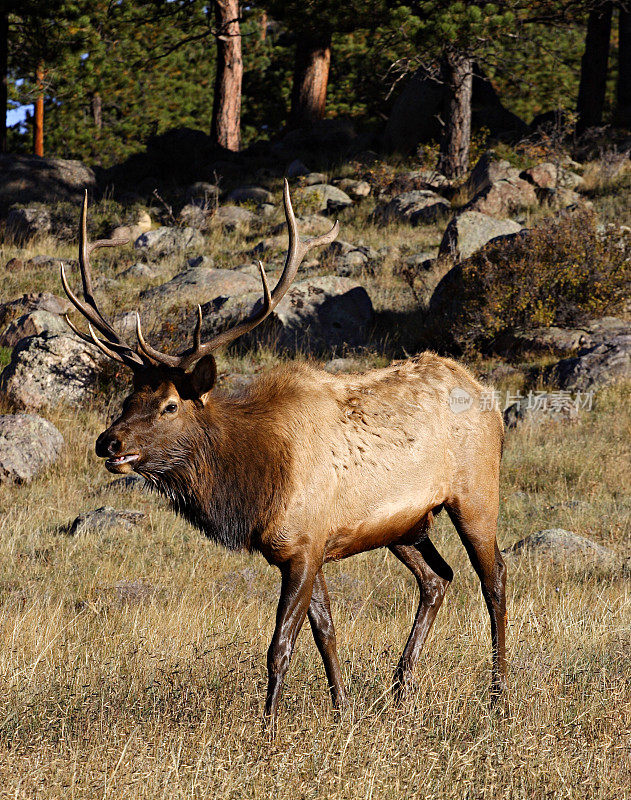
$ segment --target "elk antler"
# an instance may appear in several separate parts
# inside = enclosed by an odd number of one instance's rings
[[[146,354],[131,347],[122,341],[112,326],[99,310],[94,297],[89,257],[94,250],[101,247],[110,247],[127,244],[128,239],[116,239],[98,240],[89,244],[87,237],[87,207],[88,199],[86,190],[82,206],[79,230],[79,264],[83,288],[83,300],[79,299],[70,288],[67,280],[63,263],[61,265],[61,281],[66,294],[72,303],[88,320],[89,335],[78,329],[65,314],[66,322],[76,335],[85,341],[96,346],[109,357],[135,369],[146,367],[153,363]],[[105,337],[105,341],[97,336],[95,330]]]
[[[328,233],[304,241],[300,241],[297,223],[291,203],[288,183],[285,178],[283,196],[285,213],[289,235],[289,246],[282,274],[275,288],[270,292],[265,271],[260,261],[259,266],[263,287],[263,300],[260,308],[231,329],[218,334],[206,343],[201,343],[202,310],[198,304],[197,318],[193,336],[194,346],[177,355],[169,355],[156,350],[146,342],[142,333],[139,314],[135,319],[139,346],[145,356],[158,363],[187,370],[205,355],[211,353],[220,347],[229,344],[255,327],[268,317],[286,293],[294,279],[301,263],[307,253],[315,247],[331,243],[336,237],[339,231],[339,224],[337,220]]]
[[[136,329],[139,347],[133,348],[122,341],[109,322],[98,309],[93,293],[89,256],[97,248],[127,244],[127,239],[98,240],[90,244],[87,240],[87,191],[82,206],[80,229],[79,263],[83,287],[83,301],[70,290],[63,263],[61,267],[62,285],[70,301],[88,320],[89,335],[79,330],[66,315],[66,321],[71,328],[82,340],[95,345],[109,357],[135,369],[160,364],[187,371],[204,356],[229,343],[251,330],[268,317],[289,289],[306,254],[313,248],[330,243],[336,238],[340,227],[337,221],[328,233],[304,241],[300,240],[297,224],[290,198],[288,183],[285,179],[283,197],[289,236],[289,246],[282,274],[275,288],[270,292],[266,274],[261,261],[259,266],[263,287],[263,297],[261,307],[231,329],[218,334],[206,343],[201,343],[202,309],[198,304],[196,323],[193,336],[193,347],[187,349],[178,355],[168,355],[153,348],[145,339],[141,329],[140,316],[136,312]],[[99,338],[97,332],[106,338]]]

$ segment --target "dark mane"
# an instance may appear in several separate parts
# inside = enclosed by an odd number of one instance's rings
[[[153,488],[168,499],[173,509],[212,540],[231,550],[254,549],[259,536],[275,519],[286,502],[291,466],[291,449],[259,414],[256,401],[243,398],[220,398],[199,413],[198,422],[187,436],[180,437],[174,445],[171,457],[160,471],[146,472],[139,470]]]

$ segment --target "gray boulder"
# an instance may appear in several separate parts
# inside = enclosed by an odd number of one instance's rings
[[[10,323],[0,336],[0,346],[7,347],[15,347],[19,341],[31,336],[36,336],[46,332],[66,334],[69,329],[67,324],[61,316],[44,310],[37,310],[22,316]]]
[[[89,533],[102,533],[114,529],[120,529],[129,530],[140,523],[146,516],[145,512],[125,509],[116,509],[109,506],[105,506],[80,515],[74,520],[69,529],[69,534],[73,535]]]
[[[261,291],[260,279],[238,270],[231,270],[200,267],[194,267],[181,272],[168,282],[141,292],[141,298],[144,304],[156,301],[166,306],[172,302],[181,305],[189,303],[202,305],[220,296],[229,296],[238,295],[252,291]]]
[[[367,196],[371,193],[371,186],[367,181],[348,178],[340,178],[332,181],[332,184],[346,193],[353,199],[360,199]]]
[[[307,186],[319,185],[327,183],[327,177],[325,173],[310,172],[303,176],[302,177],[302,183]]]
[[[504,217],[522,209],[536,206],[538,201],[534,186],[521,178],[517,177],[507,180],[495,181],[477,193],[465,207],[465,211],[477,211],[491,216]]]
[[[54,425],[40,416],[29,414],[0,415],[0,483],[12,482],[21,483],[29,482],[37,473],[57,460],[64,445],[63,437]]]
[[[372,304],[366,290],[357,282],[347,277],[321,276],[297,282],[288,291],[268,320],[256,329],[244,343],[263,340],[281,350],[292,352],[321,352],[365,345],[373,315]],[[213,335],[232,326],[258,309],[261,303],[260,287],[256,292],[250,292],[240,296],[220,297],[203,307],[204,314],[202,332],[205,337]]]
[[[446,199],[431,190],[423,189],[406,192],[398,195],[389,201],[378,205],[374,211],[373,218],[381,223],[396,222],[405,222],[414,226],[433,223],[442,218],[451,211],[451,205]]]
[[[189,203],[184,206],[179,213],[178,220],[183,226],[202,231],[207,229],[210,225],[210,221],[212,214],[212,209],[203,208],[199,205],[193,203]]]
[[[185,195],[188,201],[200,205],[209,207],[216,204],[221,193],[220,189],[217,185],[206,182],[200,181],[192,184],[187,188]]]
[[[345,192],[338,188],[329,184],[323,183],[319,183],[305,187],[299,191],[299,196],[301,199],[313,202],[318,211],[325,211],[332,213],[352,205],[353,201]]]
[[[554,383],[562,389],[583,392],[594,390],[621,380],[627,380],[631,378],[631,333],[622,333],[580,351],[577,356],[564,359],[560,361],[549,370],[548,376]]]
[[[145,233],[138,237],[135,242],[134,247],[149,254],[153,257],[162,257],[181,253],[192,248],[201,248],[204,244],[204,238],[196,229],[186,227],[180,228],[163,226]]]
[[[86,189],[92,193],[96,188],[96,180],[94,172],[79,161],[54,158],[41,158],[35,156],[0,154],[0,205],[5,207],[15,203],[22,203],[26,204],[35,202],[54,203],[61,201],[81,202]]]
[[[320,214],[311,214],[306,216],[297,217],[297,221],[301,235],[314,236],[322,235],[328,232],[331,228],[331,221],[326,217]],[[278,235],[282,234],[287,237],[287,226],[285,221],[275,226],[270,231],[271,235]]]
[[[245,208],[235,205],[227,205],[218,207],[210,220],[211,227],[222,227],[228,231],[232,231],[242,226],[250,224],[257,221],[257,215]]]
[[[536,532],[502,551],[502,555],[512,560],[528,555],[533,556],[551,563],[556,566],[567,565],[574,565],[588,563],[606,566],[611,565],[615,558],[615,553],[611,550],[598,544],[587,538],[563,529],[548,529]]]
[[[39,310],[45,311],[55,314],[62,315],[69,312],[73,307],[68,300],[46,292],[39,293],[28,293],[17,299],[0,304],[0,325],[4,325],[11,320],[28,313]]]
[[[233,189],[229,194],[227,198],[228,202],[240,204],[241,203],[251,201],[257,203],[272,203],[274,198],[271,192],[259,186],[244,186]]]
[[[21,244],[33,238],[44,236],[51,233],[52,225],[50,211],[44,206],[34,206],[30,207],[11,209],[6,219],[6,232],[14,243]]]
[[[561,402],[557,404],[544,404],[538,405],[533,403],[531,408],[525,399],[511,405],[503,411],[505,428],[512,429],[526,425],[535,426],[550,422],[554,423],[565,422],[575,423],[579,421],[579,413],[575,403],[569,402]]]
[[[471,195],[475,195],[501,180],[511,180],[519,178],[520,174],[518,169],[514,167],[506,160],[501,160],[497,159],[493,151],[487,151],[479,158],[474,167],[467,183],[468,189]]]
[[[337,350],[365,345],[373,317],[373,308],[370,298],[365,290],[358,282],[346,277],[324,276],[300,281],[292,286],[275,310],[275,316],[283,326],[279,338],[279,347],[293,352],[303,350],[314,352]]]
[[[152,265],[141,262],[139,262],[132,265],[119,274],[117,277],[124,279],[132,278],[133,279],[141,279],[150,280],[158,276],[158,272]]]
[[[338,276],[347,277],[361,274],[364,269],[369,265],[369,256],[362,250],[358,249],[354,249],[336,259],[335,266],[335,271]]]
[[[294,159],[288,166],[286,172],[286,176],[289,178],[294,178],[303,176],[309,174],[310,170],[308,168],[303,162],[298,159]]]
[[[517,234],[522,230],[522,226],[510,219],[498,219],[476,211],[464,211],[450,221],[443,236],[438,253],[462,259],[467,258],[498,237]]]
[[[92,395],[96,386],[104,358],[97,349],[83,342],[71,334],[48,333],[24,339],[13,349],[11,360],[0,376],[0,390],[10,402],[20,409],[38,410],[46,406],[55,406],[63,402],[77,404]]]

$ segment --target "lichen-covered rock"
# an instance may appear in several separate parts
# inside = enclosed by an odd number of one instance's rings
[[[7,206],[13,203],[31,203],[35,202],[52,203],[63,201],[81,202],[86,189],[91,192],[96,189],[96,180],[94,172],[79,161],[55,158],[43,158],[35,156],[0,154],[0,205]]]
[[[324,183],[317,183],[307,186],[295,194],[302,199],[313,202],[318,211],[325,211],[332,213],[352,205],[353,201],[346,192],[335,186]]]
[[[561,360],[549,370],[549,378],[562,389],[585,392],[622,380],[627,380],[631,378],[631,332],[614,335],[612,338],[600,342],[579,352],[577,356]]]
[[[24,339],[13,349],[11,360],[0,376],[0,390],[10,402],[20,409],[38,410],[46,406],[53,407],[63,402],[79,403],[94,392],[104,358],[96,348],[85,343],[71,334],[46,333]]]
[[[279,346],[290,351],[324,352],[365,345],[373,317],[373,307],[366,290],[356,281],[348,277],[323,276],[304,280],[294,284],[276,308],[274,314],[283,327],[279,337]]]
[[[523,229],[520,224],[510,219],[499,219],[477,211],[464,211],[452,219],[446,229],[439,250],[439,255],[449,255],[456,259],[466,259],[496,238],[518,233]]]
[[[273,203],[273,194],[269,191],[259,186],[242,186],[236,188],[229,193],[227,198],[228,202],[240,204],[248,201],[258,203]]]
[[[28,482],[43,469],[56,461],[60,454],[64,444],[62,435],[53,424],[38,415],[28,414],[0,415],[0,482],[14,482],[21,483]]]
[[[414,226],[433,223],[442,218],[451,211],[451,205],[447,200],[432,190],[422,189],[401,193],[387,202],[378,205],[373,214],[374,219],[382,223],[395,222],[406,222]]]
[[[72,523],[69,530],[70,535],[86,533],[101,533],[116,528],[121,528],[127,531],[142,521],[146,515],[142,511],[123,509],[116,509],[109,506],[105,506],[79,515]]]
[[[52,224],[49,210],[44,206],[29,207],[12,209],[7,216],[5,225],[7,233],[12,240],[18,244],[20,244],[32,238],[43,236],[51,232]]]
[[[202,247],[204,243],[203,237],[196,229],[188,227],[180,228],[163,226],[142,234],[135,240],[134,248],[150,253],[154,257],[166,256],[181,253],[189,249]]]
[[[204,304],[220,296],[227,297],[253,291],[261,292],[261,281],[253,275],[247,274],[239,270],[231,270],[200,267],[193,267],[178,274],[168,282],[141,292],[142,303],[157,301],[166,306],[175,303],[182,305],[187,303]]]
[[[504,217],[522,209],[536,206],[539,202],[533,185],[518,177],[507,180],[495,181],[477,193],[465,207],[465,211],[477,211],[491,216]]]
[[[364,288],[357,282],[349,278],[332,276],[320,276],[299,281],[293,285],[267,320],[249,335],[255,340],[263,340],[281,350],[319,353],[364,345],[373,319],[372,303]],[[261,303],[261,289],[238,296],[220,297],[203,307],[204,314],[202,328],[203,336],[208,337],[227,329],[257,310]]]
[[[210,219],[209,224],[214,227],[222,227],[228,231],[232,231],[242,226],[250,224],[257,221],[257,215],[245,208],[235,205],[226,205],[218,207]]]
[[[10,301],[0,304],[0,325],[5,325],[12,320],[18,317],[34,311],[41,310],[49,312],[53,314],[62,315],[68,313],[72,308],[71,303],[66,299],[57,296],[47,292],[41,292],[39,293],[29,293]]]
[[[9,347],[14,347],[22,340],[29,337],[39,335],[45,332],[68,333],[68,325],[60,315],[42,310],[37,310],[22,316],[10,323],[0,336],[0,346]]]
[[[587,562],[606,566],[611,564],[615,559],[615,552],[575,533],[561,529],[546,529],[534,533],[502,551],[502,555],[510,559],[514,559],[528,554],[557,565],[574,565]]]

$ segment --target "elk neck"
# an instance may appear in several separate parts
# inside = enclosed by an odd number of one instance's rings
[[[285,505],[290,479],[291,452],[289,444],[274,421],[274,414],[263,399],[252,398],[212,397],[203,408],[198,409],[185,441],[178,442],[178,452],[186,457],[177,456],[157,474],[146,475],[152,486],[169,500],[174,510],[203,532],[207,537],[231,550],[256,549],[256,543],[263,532],[273,525]]]

